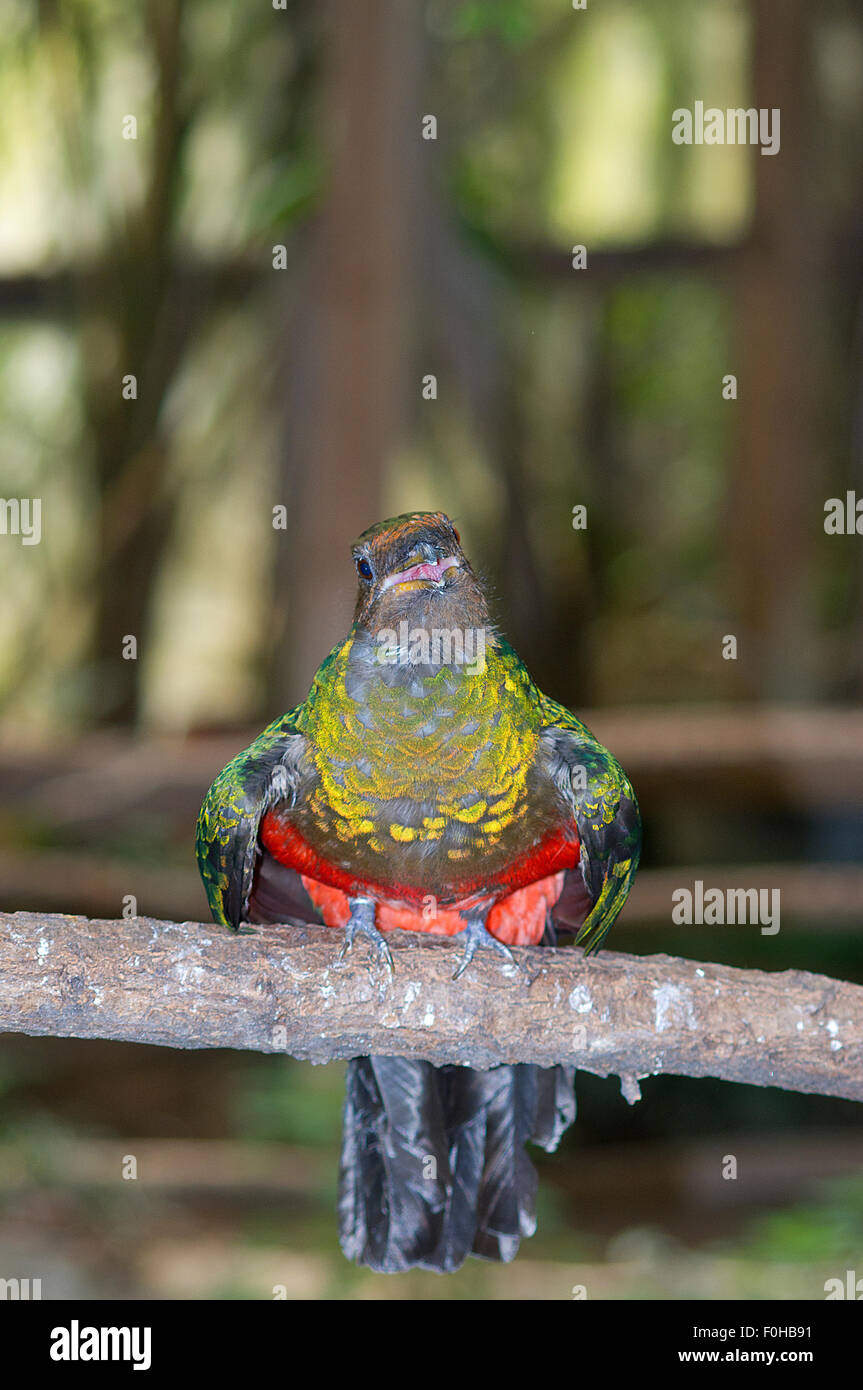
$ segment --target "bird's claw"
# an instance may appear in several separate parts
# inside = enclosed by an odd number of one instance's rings
[[[363,937],[369,942],[376,960],[383,965],[390,981],[393,979],[393,959],[391,951],[384,938],[375,925],[375,905],[372,900],[350,900],[351,914],[345,927],[345,940],[338,956],[338,961],[343,961],[352,948],[355,939],[359,936]]]
[[[509,963],[514,963],[514,958],[510,949],[487,930],[483,918],[476,916],[467,917],[465,929],[457,934],[460,940],[464,937],[465,947],[452,978],[457,979],[463,974],[478,949],[490,947],[505,957]]]

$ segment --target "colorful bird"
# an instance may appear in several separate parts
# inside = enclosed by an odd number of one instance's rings
[[[455,979],[481,947],[512,958],[509,946],[554,944],[563,929],[589,952],[597,949],[625,903],[640,857],[640,818],[633,789],[616,760],[570,712],[543,694],[490,619],[486,597],[446,514],[405,514],[366,530],[352,549],[360,586],[352,628],[319,668],[306,701],[276,721],[218,775],[204,802],[198,822],[197,854],[212,913],[221,924],[317,921],[346,931],[342,954],[364,937],[387,973],[393,969],[385,934],[395,929],[457,935],[464,944]],[[457,1269],[468,1255],[510,1261],[522,1236],[534,1233],[536,1174],[523,1149],[529,1139],[551,1151],[575,1117],[574,1074],[571,1068],[504,1064],[485,1072],[396,1058],[362,1057],[349,1061],[339,1195],[340,1238],[345,1254],[379,1271],[394,1272],[417,1266],[442,1272]]]

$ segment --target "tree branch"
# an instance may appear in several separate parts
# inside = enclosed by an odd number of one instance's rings
[[[576,949],[516,949],[517,967],[488,951],[480,954],[457,984],[451,977],[461,947],[454,940],[398,933],[389,937],[396,963],[391,984],[359,942],[344,963],[337,960],[343,934],[319,927],[289,926],[244,929],[239,937],[215,926],[140,918],[102,921],[64,915],[0,914],[0,1030],[42,1035],[123,1040],[185,1048],[223,1047],[285,1053],[314,1062],[374,1053],[486,1068],[502,1062],[566,1063],[601,1076],[619,1074],[626,1099],[638,1099],[638,1079],[658,1073],[677,1073],[863,1100],[863,987],[799,971],[764,973],[658,955],[639,957],[608,952],[588,960]]]

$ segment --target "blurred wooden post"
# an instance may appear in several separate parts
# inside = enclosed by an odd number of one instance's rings
[[[145,7],[148,45],[156,79],[153,126],[145,194],[136,218],[118,222],[112,238],[92,269],[80,267],[74,272],[80,312],[83,396],[99,500],[94,522],[95,559],[90,705],[94,723],[133,724],[140,713],[141,662],[122,659],[128,634],[146,643],[152,596],[170,531],[170,505],[164,492],[171,448],[159,422],[163,404],[181,365],[194,322],[189,308],[181,302],[173,243],[179,199],[179,173],[191,120],[189,98],[182,93],[184,0],[163,0]],[[120,380],[129,372],[137,377],[138,394],[133,404],[121,397]],[[87,138],[97,144],[95,130]]]
[[[731,371],[738,376],[739,401],[727,408],[737,412],[737,442],[729,483],[730,584],[740,643],[737,669],[743,693],[764,699],[814,696],[819,694],[812,603],[812,549],[823,515],[823,467],[817,417],[822,339],[820,289],[825,255],[813,173],[814,85],[812,80],[814,8],[807,0],[753,0],[753,59],[749,106],[781,110],[779,153],[763,156],[755,145],[750,152],[755,191],[753,235],[741,262],[736,360],[722,365],[717,378]]]
[[[400,441],[410,383],[407,328],[411,307],[411,256],[413,232],[412,163],[419,148],[421,111],[417,103],[419,13],[415,0],[331,0],[325,11],[326,72],[322,100],[329,163],[327,200],[313,228],[287,364],[291,393],[286,413],[283,472],[292,521],[281,541],[277,580],[277,611],[285,620],[285,632],[276,635],[274,700],[279,709],[304,696],[315,668],[348,627],[351,612],[350,543],[364,528],[382,518],[385,473]]]

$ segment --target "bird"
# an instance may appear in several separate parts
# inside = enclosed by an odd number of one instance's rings
[[[513,962],[511,946],[554,946],[565,936],[590,953],[599,947],[627,898],[640,859],[641,821],[635,793],[620,765],[572,712],[541,692],[491,616],[486,587],[463,551],[459,532],[444,512],[412,512],[380,522],[364,531],[352,548],[358,588],[352,626],[315,673],[307,699],[271,724],[214,779],[197,820],[197,856],[212,915],[222,926],[313,921],[344,932],[342,956],[363,940],[386,979],[394,968],[387,936],[397,930],[452,936],[461,947],[454,982],[482,949]],[[536,1227],[537,1174],[524,1149],[529,1141],[552,1152],[576,1116],[574,1069],[503,1063],[484,1071],[399,1057],[358,1057],[348,1061],[338,1196],[339,1240],[347,1258],[390,1275],[413,1268],[452,1273],[469,1257],[509,1262]]]

